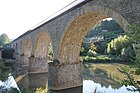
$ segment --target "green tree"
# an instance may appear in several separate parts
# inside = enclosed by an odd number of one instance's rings
[[[136,56],[134,60],[135,61],[135,65],[131,67],[121,67],[120,70],[120,71],[126,75],[127,79],[123,80],[122,83],[127,85],[130,84],[128,85],[133,85],[137,87],[140,86],[140,84],[134,80],[134,75],[140,75],[140,27],[139,27],[136,25],[133,25],[129,26],[129,31],[125,33],[129,36],[129,41],[132,43],[133,47],[135,50]],[[135,67],[135,72],[134,70]],[[127,70],[125,69],[127,68]],[[132,73],[133,72],[135,73]]]
[[[6,35],[5,33],[1,35],[0,38],[0,47],[4,47],[6,44],[10,43],[10,40],[8,36],[7,37],[7,33]]]
[[[136,70],[136,74],[139,75],[140,75],[140,27],[137,25],[132,25],[130,26],[129,27],[129,32],[128,30],[127,35],[131,38],[128,40],[130,40],[133,45],[133,46],[135,50],[136,56],[135,61],[136,65],[135,66]]]
[[[7,80],[9,75],[8,75],[10,72],[10,68],[8,68],[4,66],[4,62],[2,61],[0,61],[0,80],[3,81]]]
[[[123,36],[121,36],[113,40],[109,43],[108,42],[107,52],[108,54],[115,55],[120,55],[123,48],[128,48],[126,47],[132,46],[130,41],[129,40],[128,36],[124,35],[126,36],[121,37]]]

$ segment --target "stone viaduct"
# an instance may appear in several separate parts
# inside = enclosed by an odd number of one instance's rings
[[[44,73],[48,72],[48,84],[50,90],[59,90],[80,86],[82,86],[82,80],[83,82],[82,73],[82,64],[79,60],[79,55],[82,42],[82,41],[84,37],[88,31],[102,20],[109,17],[113,18],[125,31],[128,31],[128,25],[131,24],[139,24],[140,26],[140,0],[77,0],[57,13],[57,15],[49,19],[45,22],[28,31],[22,35],[20,36],[12,42],[12,46],[15,50],[15,55],[14,55],[16,59],[21,65],[21,67],[26,67],[28,68],[27,73],[28,71],[29,76],[34,74],[35,75],[39,73]],[[48,48],[50,45],[51,42],[53,53],[53,55],[52,62],[48,62],[49,59],[48,54]],[[29,86],[31,87],[38,86],[42,84],[36,83],[38,84],[30,84],[33,82],[35,83],[35,76],[31,77],[33,78],[29,78]],[[45,84],[46,81],[44,81],[39,80]],[[45,75],[43,80],[47,77]]]

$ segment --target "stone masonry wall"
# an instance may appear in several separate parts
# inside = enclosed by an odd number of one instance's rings
[[[82,76],[82,64],[80,63],[76,63],[70,64],[66,63],[68,64],[59,64],[49,63],[49,74],[48,81],[49,89],[56,90],[61,90],[63,89],[75,87],[82,86],[83,79]]]

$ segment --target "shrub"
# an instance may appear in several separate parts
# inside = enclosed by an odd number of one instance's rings
[[[95,51],[91,50],[89,50],[87,54],[89,57],[93,57],[97,56],[97,53]]]
[[[131,62],[134,61],[135,57],[135,53],[133,48],[129,46],[130,47],[124,48],[122,49],[121,56],[122,60],[131,61]]]

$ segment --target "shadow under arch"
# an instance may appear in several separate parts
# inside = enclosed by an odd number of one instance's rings
[[[31,41],[30,36],[27,36],[24,43],[24,65],[29,65],[29,57],[31,57],[32,51],[32,45]]]
[[[127,27],[129,24],[125,18],[124,18],[119,14],[111,9],[105,7],[99,6],[88,6],[84,9],[81,9],[80,12],[74,15],[74,18],[71,18],[71,19],[67,25],[67,26],[64,33],[62,38],[61,41],[59,53],[59,61],[62,63],[66,62],[71,63],[79,62],[80,50],[82,42],[84,38],[87,33],[92,28],[90,27],[95,27],[96,25],[97,24],[102,20],[109,17],[113,18],[125,31],[127,31]]]

